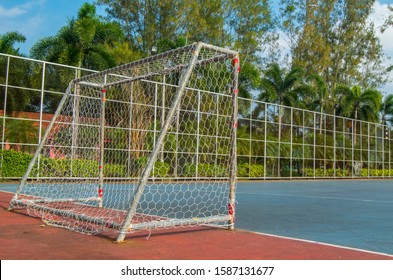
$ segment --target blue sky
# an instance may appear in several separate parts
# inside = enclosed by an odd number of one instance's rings
[[[55,35],[60,28],[65,25],[69,19],[76,15],[79,8],[85,2],[93,3],[95,0],[4,0],[0,0],[0,34],[11,31],[18,31],[25,35],[27,39],[25,43],[17,45],[23,54],[28,55],[32,45],[40,39],[47,36]],[[375,21],[377,27],[382,22],[387,10],[387,4],[393,4],[393,0],[378,0],[374,6],[375,11],[370,20]],[[385,52],[392,57],[386,64],[393,64],[393,28],[391,28],[381,35],[381,39]],[[393,81],[381,89],[384,92],[393,93]],[[99,9],[98,14],[104,14],[103,10]],[[393,74],[390,78],[393,79]]]
[[[12,0],[0,0],[0,34],[10,31],[18,31],[26,36],[26,42],[22,44],[17,45],[23,54],[28,55],[31,47],[33,45],[40,39],[47,36],[55,35],[60,28],[65,25],[69,19],[76,15],[78,10],[84,2],[89,2],[93,4],[94,0]]]

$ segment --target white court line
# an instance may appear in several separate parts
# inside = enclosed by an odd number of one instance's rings
[[[393,201],[369,200],[371,199],[360,199],[346,198],[338,197],[320,196],[316,196],[300,195],[280,194],[259,193],[250,193],[240,192],[236,192],[236,194],[253,195],[275,196],[284,197],[291,197],[308,198],[321,199],[340,200],[348,201],[367,202],[387,203],[393,203]]]
[[[393,257],[393,255],[390,254],[373,251],[356,248],[338,245],[327,243],[310,240],[297,238],[287,237],[278,235],[263,233],[252,231],[237,229],[239,230],[256,234],[260,235],[273,237],[283,239],[291,240],[309,243],[314,244],[321,245],[343,249],[361,252],[373,254],[390,257]]]
[[[0,192],[8,193],[13,194],[16,192],[12,192],[3,190],[0,189]]]

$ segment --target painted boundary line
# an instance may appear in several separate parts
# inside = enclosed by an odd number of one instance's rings
[[[8,193],[12,194],[16,193],[14,192],[2,190],[0,190],[0,192]]]
[[[327,243],[316,241],[298,238],[289,237],[271,234],[245,230],[241,229],[237,229],[237,231],[241,231],[255,234],[277,238],[290,240],[308,243],[318,245],[322,245],[336,248],[340,249],[344,249],[354,251],[378,255],[385,256],[393,258],[393,255],[385,253],[367,250],[356,248],[338,245]]]

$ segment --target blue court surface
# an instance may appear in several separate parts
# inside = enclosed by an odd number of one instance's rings
[[[324,181],[273,181],[251,182],[238,182],[237,189],[236,227],[242,229],[263,233],[326,243],[389,254],[393,255],[393,180],[328,180]],[[0,190],[12,192],[16,190],[17,184],[0,184]]]
[[[384,253],[393,254],[393,180],[330,180],[325,181],[259,182],[239,182],[237,192],[237,222],[236,227],[258,232],[327,243]]]

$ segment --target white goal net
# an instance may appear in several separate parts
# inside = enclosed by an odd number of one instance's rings
[[[71,82],[48,128],[10,205],[10,209],[25,210],[30,215],[39,217],[48,224],[65,227],[83,233],[98,233],[110,230],[118,233],[117,241],[122,242],[126,234],[134,231],[211,224],[233,228],[234,216],[236,164],[237,90],[239,63],[237,52],[201,43],[191,45],[77,79]]]

